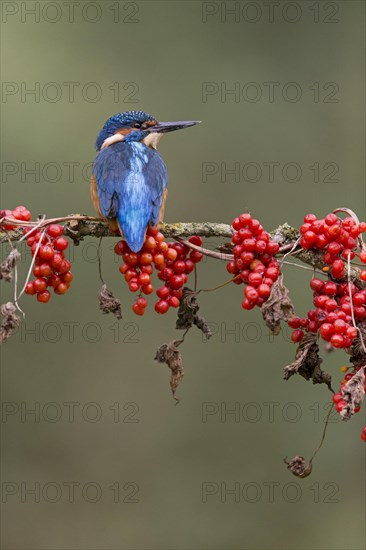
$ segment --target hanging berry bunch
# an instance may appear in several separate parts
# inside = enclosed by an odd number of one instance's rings
[[[270,239],[270,235],[264,229],[258,220],[253,218],[249,213],[243,213],[231,223],[234,230],[232,238],[234,260],[227,263],[227,271],[231,274],[235,275],[233,282],[238,285],[245,284],[244,295],[244,299],[242,303],[242,307],[247,310],[253,309],[256,305],[261,307],[271,294],[271,288],[274,282],[278,279],[280,271],[278,262],[274,257],[279,251],[279,244]]]
[[[52,287],[55,294],[62,295],[67,292],[73,279],[73,275],[70,270],[71,264],[65,257],[65,251],[69,245],[67,238],[63,237],[64,229],[62,225],[52,224],[47,227],[46,231],[38,230],[30,235],[27,239],[27,244],[31,249],[31,253],[35,258],[33,270],[33,274],[36,278],[26,284],[25,293],[29,295],[36,295],[39,302],[47,303],[51,297],[50,291],[47,289]],[[30,231],[25,229],[25,236]]]
[[[131,292],[139,292],[139,296],[133,304],[132,309],[136,315],[143,315],[148,304],[147,300],[143,295],[148,295],[154,292],[151,279],[155,267],[159,278],[165,284],[156,290],[156,294],[159,299],[155,304],[155,311],[160,314],[166,313],[170,307],[178,308],[183,293],[182,289],[188,280],[188,276],[195,268],[195,264],[202,260],[203,254],[186,246],[179,242],[166,242],[163,234],[155,228],[149,228],[146,235],[145,242],[141,251],[137,253],[132,252],[124,240],[119,241],[114,248],[116,254],[122,256],[123,262],[118,270],[123,274]],[[198,246],[202,246],[202,238],[195,236],[189,237],[189,242]]]
[[[300,342],[304,336],[305,332],[317,333],[335,348],[350,348],[358,333],[356,323],[366,319],[366,290],[357,288],[351,280],[344,281],[351,266],[350,262],[355,258],[358,250],[360,261],[366,263],[366,251],[363,247],[360,235],[366,230],[366,226],[364,222],[359,223],[354,217],[348,217],[342,220],[335,213],[331,213],[319,220],[313,213],[305,216],[303,224],[300,228],[301,237],[300,246],[306,250],[321,251],[321,258],[326,266],[322,269],[328,280],[313,277],[310,282],[310,287],[313,291],[313,303],[315,309],[309,310],[306,318],[295,317],[288,322],[289,326],[294,329],[291,338],[296,343]]]

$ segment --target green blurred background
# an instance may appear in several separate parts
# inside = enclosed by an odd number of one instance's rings
[[[169,369],[153,361],[157,346],[176,337],[174,312],[157,317],[151,304],[145,318],[134,317],[130,309],[133,299],[119,273],[112,241],[104,240],[102,253],[104,278],[125,306],[121,323],[100,313],[96,296],[99,285],[95,240],[90,239],[70,251],[75,279],[71,291],[64,297],[55,296],[46,307],[25,296],[26,319],[18,333],[2,347],[2,548],[7,550],[104,549],[360,549],[365,547],[365,451],[359,435],[364,421],[359,415],[346,425],[333,416],[325,445],[317,458],[312,476],[301,481],[291,476],[282,462],[283,456],[310,455],[320,440],[328,391],[296,377],[285,383],[281,368],[293,359],[294,349],[285,333],[273,341],[263,327],[258,312],[242,312],[242,290],[234,285],[200,298],[202,312],[214,328],[214,337],[206,344],[198,331],[191,330],[182,349],[187,374],[178,392],[181,402],[175,407],[169,390]],[[2,2],[2,167],[1,206],[8,209],[24,203],[34,214],[61,215],[77,212],[93,214],[86,173],[95,153],[93,147],[97,133],[109,116],[123,110],[144,109],[162,120],[201,119],[203,125],[165,137],[159,148],[168,166],[170,187],[165,221],[230,221],[247,207],[270,229],[284,221],[297,226],[308,211],[322,216],[337,206],[348,206],[365,217],[364,118],[365,72],[365,3],[351,0],[338,2],[201,2],[197,1],[85,2]],[[300,314],[310,308],[309,272],[286,267],[286,279]],[[227,279],[225,266],[217,261],[204,261],[199,268],[199,285],[208,288]],[[338,351],[326,357],[325,366],[338,386],[345,355]],[[2,302],[12,296],[8,286],[3,291]],[[224,413],[236,407],[239,416]],[[35,415],[25,414],[25,408],[37,410]],[[268,163],[276,163],[271,178]],[[29,257],[20,268],[23,277]],[[224,173],[234,167],[240,174]],[[74,482],[74,500],[69,494]]]

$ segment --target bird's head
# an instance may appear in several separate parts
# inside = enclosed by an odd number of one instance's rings
[[[189,127],[197,124],[201,121],[187,121],[161,122],[157,121],[154,117],[143,111],[127,111],[115,115],[109,118],[98,135],[96,142],[96,148],[98,151],[113,144],[118,141],[133,142],[142,142],[146,145],[155,148],[161,136],[165,133]]]

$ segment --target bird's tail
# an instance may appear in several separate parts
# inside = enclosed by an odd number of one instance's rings
[[[122,235],[133,252],[139,252],[144,244],[146,232],[150,216],[143,208],[136,208],[132,210],[129,210],[127,215],[125,209],[119,209],[117,218],[119,227]]]

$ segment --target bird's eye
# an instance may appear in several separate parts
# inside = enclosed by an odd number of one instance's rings
[[[141,128],[141,124],[137,122],[137,123],[134,124],[134,127],[137,128]]]

